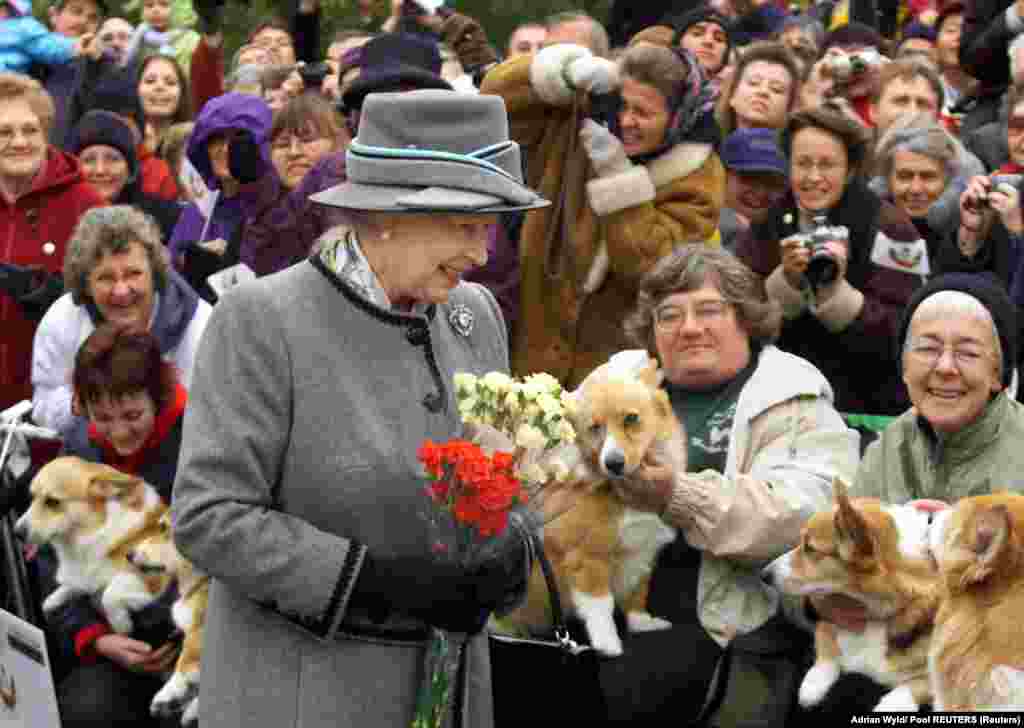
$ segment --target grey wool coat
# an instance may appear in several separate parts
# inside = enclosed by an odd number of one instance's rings
[[[213,576],[202,661],[200,724],[207,728],[343,728],[408,727],[420,678],[424,643],[393,639],[387,627],[376,637],[357,627],[368,623],[348,601],[365,553],[429,555],[418,447],[426,437],[438,442],[462,434],[451,383],[454,372],[508,371],[507,336],[495,298],[482,286],[464,283],[453,289],[448,303],[430,307],[425,315],[397,314],[368,303],[314,258],[230,292],[215,308],[197,355],[172,506],[174,539],[184,556]],[[465,653],[462,726],[466,728],[490,728],[493,722],[487,637],[480,635],[470,640]],[[448,317],[456,303],[470,308],[476,322],[468,337],[458,333]]]

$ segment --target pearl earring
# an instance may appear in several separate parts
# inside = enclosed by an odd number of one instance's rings
[[[387,230],[385,230],[380,233],[380,238],[383,240],[390,240],[392,236],[392,235],[391,231]]]

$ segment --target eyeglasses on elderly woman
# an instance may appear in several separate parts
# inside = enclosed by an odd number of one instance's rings
[[[696,301],[689,307],[675,304],[667,304],[656,308],[653,315],[656,330],[660,333],[673,333],[679,330],[691,315],[697,326],[705,326],[725,318],[733,308],[732,304],[725,299]]]

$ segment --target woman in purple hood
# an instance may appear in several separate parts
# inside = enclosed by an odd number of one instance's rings
[[[211,191],[212,204],[190,203],[181,216],[172,234],[169,247],[173,263],[205,298],[211,293],[205,283],[206,276],[239,262],[239,248],[246,220],[258,204],[259,192],[254,185],[241,184],[231,173],[228,154],[229,142],[243,131],[255,142],[263,159],[269,164],[268,138],[272,123],[272,111],[261,98],[241,93],[228,93],[209,100],[197,117],[187,150],[188,159],[200,174]]]

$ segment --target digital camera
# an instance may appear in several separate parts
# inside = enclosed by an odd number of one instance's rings
[[[991,182],[991,190],[997,190],[1004,185],[1008,185],[1020,191],[1024,179],[1024,175],[1016,174],[992,174],[989,178]],[[965,205],[968,209],[979,211],[990,208],[990,202],[986,193],[986,196],[969,199]]]
[[[820,221],[815,229],[809,233],[802,233],[795,236],[810,252],[810,259],[804,274],[809,284],[815,289],[826,286],[835,281],[838,275],[839,264],[835,257],[825,244],[831,241],[847,242],[849,238],[849,229],[845,226],[829,226]]]
[[[881,63],[881,57],[877,50],[871,49],[866,49],[858,52],[830,55],[825,57],[824,66],[825,73],[841,85],[848,85],[853,83],[863,76],[873,67]]]
[[[324,62],[316,62],[318,63],[307,64],[299,66],[297,70],[301,78],[306,89],[318,90],[326,77],[330,72],[330,67]]]

